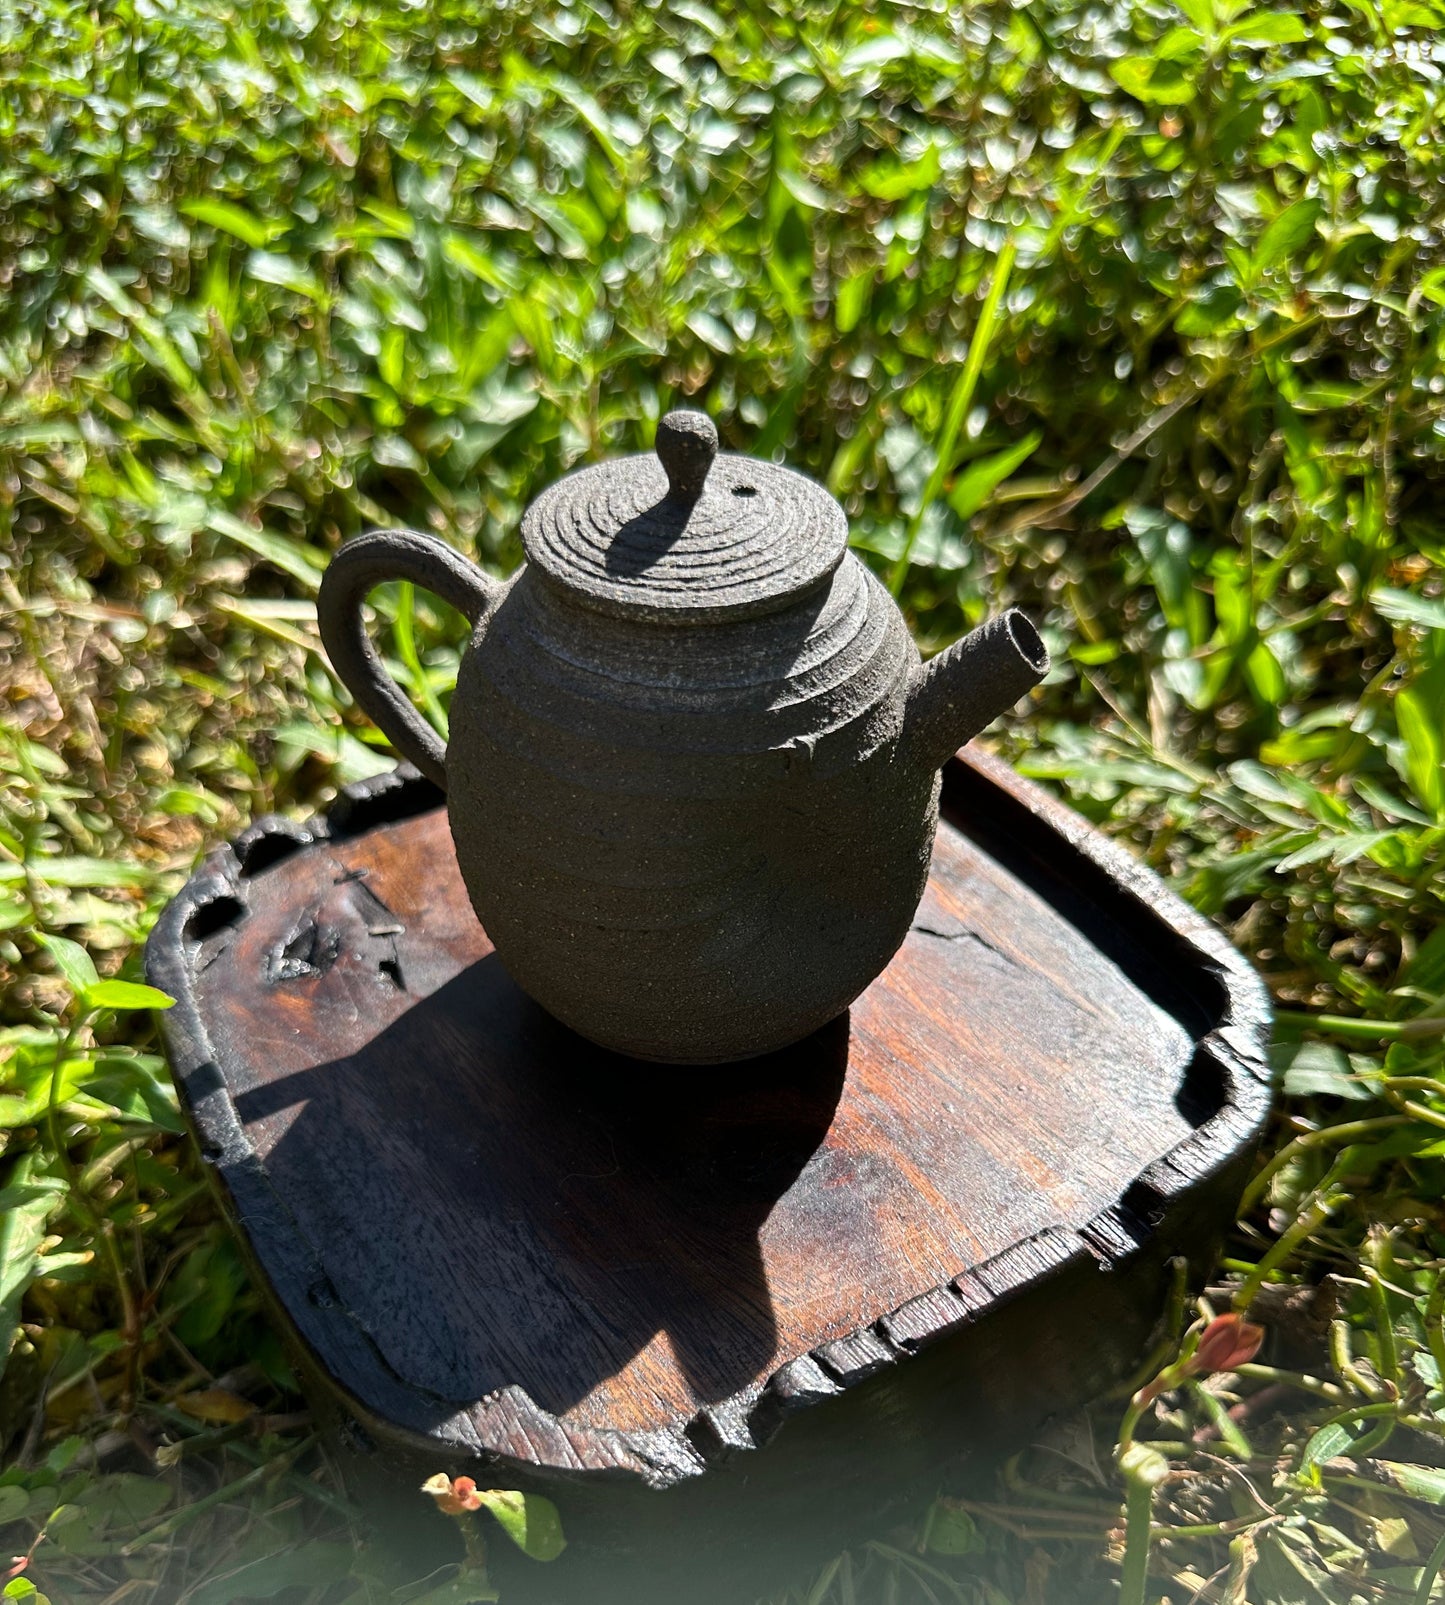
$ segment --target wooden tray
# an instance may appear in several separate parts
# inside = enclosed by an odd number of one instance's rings
[[[968,752],[949,764],[931,882],[907,943],[847,1016],[797,1048],[740,1067],[666,1071],[600,1052],[555,1023],[514,988],[469,909],[436,790],[407,770],[344,794],[327,817],[302,825],[266,819],[210,859],[162,916],[146,954],[150,979],[179,1000],[165,1018],[166,1041],[200,1147],[238,1232],[326,1395],[377,1444],[424,1472],[482,1459],[494,1485],[615,1482],[653,1489],[731,1482],[763,1509],[805,1476],[810,1502],[830,1489],[900,1486],[959,1450],[1022,1441],[1045,1412],[1084,1400],[1140,1362],[1174,1254],[1202,1268],[1230,1214],[1269,1102],[1264,989],[1220,935],[1125,853],[997,760]]]

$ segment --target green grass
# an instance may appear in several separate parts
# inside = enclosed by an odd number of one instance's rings
[[[409,1591],[370,1550],[354,1561],[352,1519],[185,1141],[149,1026],[47,934],[83,945],[102,979],[139,980],[138,942],[202,850],[268,809],[303,814],[388,760],[320,655],[312,604],[328,552],[357,529],[397,521],[435,530],[500,573],[514,566],[526,499],[575,462],[645,445],[659,412],[684,399],[709,409],[731,448],[778,454],[829,484],[929,650],[1010,600],[1034,610],[1059,664],[1030,713],[993,738],[1219,921],[1266,976],[1280,1006],[1281,1112],[1235,1231],[1212,1307],[1245,1300],[1271,1333],[1267,1364],[1164,1391],[1134,1433],[1168,1462],[1134,1456],[1125,1602],[1427,1601],[1444,1555],[1445,1257],[1445,224],[1439,0],[1344,0],[1333,10],[1127,3],[723,9],[596,0],[540,7],[265,0],[8,0],[0,16],[0,975],[8,1023],[0,1040],[1,1546],[54,1601],[386,1600],[475,1590],[442,1570]],[[993,1500],[938,1505],[890,1543],[859,1547],[791,1599],[1032,1604],[1119,1597],[1125,1491],[1112,1457],[1125,1399],[1106,1401],[1006,1467]],[[399,677],[440,712],[455,674],[461,624],[426,596],[378,595]]]

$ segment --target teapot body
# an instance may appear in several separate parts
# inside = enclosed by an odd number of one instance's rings
[[[702,628],[600,615],[559,590],[528,564],[478,625],[457,680],[446,761],[449,816],[460,867],[477,914],[514,980],[554,1015],[600,1045],[643,1059],[700,1064],[746,1058],[791,1044],[839,1014],[883,968],[903,940],[925,887],[937,815],[937,768],[908,760],[901,737],[919,657],[897,608],[862,562],[849,554],[823,584],[779,611]]]

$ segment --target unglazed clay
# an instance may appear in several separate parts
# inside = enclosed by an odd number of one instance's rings
[[[337,672],[398,749],[447,791],[451,832],[471,902],[513,979],[554,1015],[600,1045],[645,1059],[692,1064],[748,1058],[797,1041],[843,1011],[899,948],[927,882],[942,761],[1043,677],[1049,658],[1033,626],[1015,610],[991,621],[925,666],[889,594],[849,549],[843,511],[819,485],[770,462],[718,453],[715,427],[702,413],[672,412],[658,425],[657,452],[586,467],[543,492],[522,520],[526,564],[505,584],[489,579],[435,536],[379,530],[348,542],[327,570],[318,607],[323,638]],[[385,673],[362,627],[361,602],[378,582],[409,578],[459,607],[474,625],[451,706],[451,744],[444,745]]]

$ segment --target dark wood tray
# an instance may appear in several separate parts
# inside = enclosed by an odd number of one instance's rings
[[[1128,855],[997,760],[969,752],[949,763],[931,884],[902,951],[847,1016],[799,1047],[739,1067],[666,1071],[600,1052],[555,1023],[514,988],[469,909],[436,790],[406,770],[345,794],[327,816],[304,825],[266,819],[212,857],[161,917],[147,952],[149,978],[179,1000],[165,1018],[166,1041],[196,1136],[238,1232],[326,1395],[377,1442],[426,1471],[483,1458],[492,1483],[616,1482],[654,1489],[729,1481],[767,1502],[802,1474],[812,1501],[829,1488],[884,1486],[962,1449],[1021,1441],[1045,1412],[1080,1401],[1136,1366],[1160,1309],[1169,1259],[1182,1253],[1201,1271],[1231,1211],[1269,1102],[1264,989],[1228,943]]]

